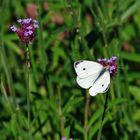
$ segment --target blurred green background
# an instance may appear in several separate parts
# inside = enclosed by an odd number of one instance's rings
[[[39,26],[33,43],[29,45],[31,65],[30,74],[30,93],[32,140],[59,140],[63,137],[70,138],[74,140],[96,140],[104,107],[105,94],[99,94],[94,97],[90,97],[87,91],[79,87],[76,82],[76,74],[73,67],[74,61],[83,59],[95,61],[99,58],[108,58],[114,56],[118,56],[118,71],[116,76],[111,81],[108,105],[101,138],[103,140],[140,140],[140,7],[140,0],[84,0],[10,0],[1,0],[0,3],[0,109],[0,140],[28,140],[28,135],[27,100],[26,102],[27,91],[25,61],[25,55],[26,47],[21,44],[16,34],[10,31],[9,27],[14,24],[17,25],[17,19],[22,18],[30,17],[38,20]]]

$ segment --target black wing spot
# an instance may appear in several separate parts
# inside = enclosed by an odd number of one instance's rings
[[[75,67],[82,62],[84,62],[82,60],[80,61],[78,61],[74,63],[74,65]]]
[[[106,92],[109,88],[109,84],[105,90]]]
[[[104,85],[103,83],[102,88]]]
[[[86,68],[83,68],[83,70],[86,70]]]

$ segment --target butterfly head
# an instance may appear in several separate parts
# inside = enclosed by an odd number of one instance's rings
[[[116,62],[117,58],[118,57],[114,56],[109,59],[103,58],[105,59],[99,59],[97,60],[105,69],[109,71],[111,77],[116,75],[117,71],[117,66]]]

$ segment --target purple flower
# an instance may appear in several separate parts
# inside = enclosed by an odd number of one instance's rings
[[[36,29],[37,27],[38,29],[38,21],[36,20],[32,20],[31,18],[27,18],[25,19],[18,19],[17,22],[20,23],[21,28],[18,29],[15,25],[14,27],[14,25],[10,27],[11,31],[16,32],[21,41],[27,44],[28,46],[29,42],[32,42],[34,38],[34,33]]]
[[[111,76],[114,76],[117,72],[117,66],[116,62],[117,58],[118,57],[114,56],[109,59],[103,58],[105,59],[97,59],[98,62],[102,65],[107,68]]]

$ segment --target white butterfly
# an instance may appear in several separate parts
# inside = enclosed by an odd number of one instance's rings
[[[77,74],[77,78],[76,80],[79,86],[86,89],[89,89],[89,94],[92,96],[94,96],[98,94],[98,93],[102,93],[106,92],[109,88],[110,84],[110,74],[108,70],[108,67],[105,67],[100,64],[96,62],[89,61],[83,60],[79,60],[81,61],[77,61],[74,63],[74,67]]]

